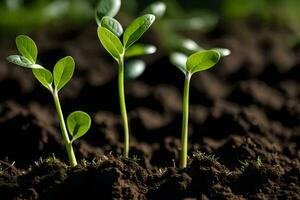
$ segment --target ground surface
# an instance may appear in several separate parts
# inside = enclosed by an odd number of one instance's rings
[[[161,51],[155,56],[146,58],[149,66],[145,73],[138,80],[126,82],[127,105],[129,112],[131,132],[131,159],[124,159],[119,156],[122,152],[122,132],[117,93],[116,65],[101,49],[94,26],[88,26],[80,31],[76,29],[62,32],[43,30],[32,34],[40,49],[39,62],[50,69],[59,58],[71,54],[76,60],[76,75],[61,94],[62,104],[65,115],[79,109],[86,111],[94,117],[91,131],[79,142],[75,144],[76,153],[79,159],[83,159],[77,168],[69,168],[56,158],[67,161],[51,96],[33,78],[30,71],[10,65],[3,59],[0,60],[0,127],[1,132],[0,147],[0,199],[72,199],[91,199],[96,196],[106,199],[300,199],[300,57],[300,47],[290,49],[285,46],[289,34],[275,29],[265,29],[257,27],[244,32],[235,27],[225,29],[221,27],[209,34],[198,38],[206,44],[222,46],[232,50],[232,55],[224,59],[213,69],[193,77],[191,87],[189,141],[190,158],[188,168],[181,171],[174,167],[177,163],[180,140],[181,120],[181,98],[183,79],[182,73],[170,64],[165,52]],[[15,52],[13,44],[7,44],[11,50],[0,49],[1,59]]]

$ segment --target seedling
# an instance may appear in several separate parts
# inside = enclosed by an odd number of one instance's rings
[[[256,165],[259,169],[263,164],[262,160],[260,156],[258,156],[256,160]]]
[[[241,161],[239,160],[240,165],[241,163],[241,169],[240,167],[241,172],[244,172],[245,170],[249,165],[249,163],[245,160],[246,161]]]
[[[154,45],[137,43],[139,44],[134,44],[126,50],[125,55],[126,61],[124,64],[124,75],[126,80],[132,80],[137,78],[142,75],[146,68],[146,64],[143,60],[134,58],[135,57],[152,54],[156,52],[156,48]],[[112,18],[115,17],[119,11],[121,6],[121,0],[102,0],[98,2],[95,11],[95,18],[98,25],[100,27],[102,26],[107,28],[118,36],[120,37],[123,32],[122,26],[119,26],[119,30],[115,31],[115,30],[110,28],[110,26],[114,26],[112,22],[110,25],[106,24],[111,22],[107,17],[111,17],[114,22],[119,24],[119,22]],[[158,15],[163,15],[165,8],[166,8],[164,3],[154,3],[148,11],[143,12],[143,14],[147,13],[151,13],[155,15],[155,17],[161,17]]]
[[[128,158],[129,152],[129,130],[126,107],[124,89],[124,79],[125,73],[130,75],[130,73],[135,76],[140,74],[144,69],[143,64],[139,63],[131,63],[131,68],[133,72],[126,73],[124,67],[124,62],[125,58],[151,53],[152,53],[156,50],[146,45],[140,44],[136,44],[136,42],[150,27],[155,20],[155,16],[151,14],[146,14],[136,19],[123,31],[123,27],[117,20],[113,18],[116,14],[116,8],[119,9],[119,0],[102,0],[98,5],[96,13],[96,20],[99,26],[97,31],[100,42],[110,55],[115,59],[118,64],[118,77],[119,97],[122,120],[123,125],[124,129],[124,157]],[[102,14],[107,16],[103,16],[101,20],[98,16]],[[118,38],[122,36],[123,42]],[[105,7],[101,7],[101,5],[105,5]]]
[[[182,125],[181,146],[180,161],[179,165],[180,169],[186,168],[187,164],[187,156],[188,134],[188,124],[189,102],[189,94],[190,80],[193,74],[202,71],[206,70],[212,67],[217,64],[221,57],[221,55],[218,51],[214,50],[204,50],[193,54],[188,57],[183,54],[175,53],[171,55],[171,62],[183,72],[185,76],[184,88],[183,97],[183,114]]]
[[[208,153],[197,151],[193,153],[193,157],[199,159],[201,161],[208,161],[215,164],[218,164],[218,157],[215,156],[215,155]]]
[[[77,162],[72,145],[73,142],[84,135],[89,129],[91,124],[91,120],[90,116],[86,113],[81,111],[77,111],[73,112],[68,116],[67,121],[67,127],[66,125],[61,106],[59,98],[58,93],[70,80],[72,78],[75,67],[75,63],[72,57],[68,56],[58,61],[55,65],[52,73],[40,65],[36,63],[38,52],[37,46],[33,40],[29,36],[21,35],[16,38],[16,45],[18,50],[21,55],[12,55],[6,58],[8,61],[17,65],[23,67],[31,69],[35,77],[45,88],[49,90],[53,97],[57,112],[60,124],[61,132],[66,148],[69,160],[71,166],[76,166]]]

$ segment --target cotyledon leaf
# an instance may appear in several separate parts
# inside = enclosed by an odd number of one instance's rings
[[[67,127],[69,132],[72,137],[71,143],[72,142],[81,137],[88,131],[91,125],[91,120],[90,116],[86,113],[82,111],[75,111],[70,114],[67,119]]]
[[[123,33],[123,29],[121,24],[115,19],[111,17],[107,16],[106,16],[102,18],[101,22],[101,26],[108,29],[109,30],[117,36],[120,37]]]
[[[54,84],[56,90],[58,91],[62,88],[69,82],[73,75],[75,67],[75,63],[73,58],[70,55],[59,60],[55,65],[53,70]]]
[[[122,44],[118,37],[112,33],[112,32],[107,29],[103,27],[98,27],[98,35],[99,39],[103,46],[111,55],[114,59],[118,61],[120,58],[120,54],[121,56],[124,52],[124,49]]]
[[[17,48],[21,55],[28,59],[32,64],[35,64],[37,58],[37,54],[38,52],[37,47],[34,41],[29,37],[25,35],[20,35],[16,37],[16,44]]]
[[[134,20],[126,29],[123,36],[123,44],[126,50],[129,47],[141,37],[149,28],[155,20],[155,16],[151,14],[148,14],[141,16]]]
[[[186,70],[192,74],[197,72],[206,70],[212,67],[216,64],[217,64],[220,59],[221,56],[219,52],[214,50],[202,50],[189,56],[186,63]]]
[[[34,68],[36,69],[32,69],[32,71],[37,80],[45,87],[49,90],[51,91],[52,89],[53,78],[52,73],[48,70],[44,68]]]

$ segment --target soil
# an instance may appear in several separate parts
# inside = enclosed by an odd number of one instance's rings
[[[194,76],[191,83],[190,101],[189,148],[189,165],[184,171],[177,168],[180,146],[181,112],[183,75],[169,63],[167,55],[163,50],[154,56],[146,57],[148,67],[143,75],[135,81],[126,81],[126,97],[131,129],[131,146],[130,159],[122,158],[122,128],[119,112],[117,88],[117,66],[104,51],[98,41],[94,24],[81,28],[65,29],[61,31],[44,29],[31,34],[39,46],[39,62],[50,69],[57,60],[66,55],[72,55],[76,61],[76,75],[62,91],[60,97],[65,115],[75,110],[83,110],[91,114],[93,119],[92,127],[88,134],[73,145],[80,163],[76,168],[68,167],[63,141],[60,134],[54,106],[50,94],[34,80],[29,70],[21,69],[7,63],[4,59],[0,60],[0,88],[2,92],[0,99],[0,199],[96,199],[182,199],[300,199],[300,55],[300,47],[289,48],[285,44],[291,33],[278,28],[246,27],[225,27],[221,25],[210,33],[195,36],[206,44],[225,47],[232,50],[232,55],[225,58],[213,69]],[[0,50],[1,58],[16,52],[12,38],[6,38]]]

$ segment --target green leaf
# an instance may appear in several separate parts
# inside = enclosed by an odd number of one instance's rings
[[[73,75],[75,67],[75,63],[72,57],[70,56],[66,56],[68,57],[63,58],[56,63],[53,70],[54,82],[55,89],[58,91],[65,86],[65,84],[69,82]]]
[[[26,57],[18,55],[12,55],[7,57],[7,61],[8,61],[19,66],[29,68],[34,68],[32,67],[36,65],[33,65],[31,61],[26,58]]]
[[[123,42],[124,46],[126,49],[139,39],[149,28],[151,26],[155,19],[155,16],[151,14],[146,14],[134,20],[127,28],[124,33],[123,38]]]
[[[125,53],[125,57],[127,58],[132,57],[144,55],[151,54],[155,53],[157,49],[156,48],[154,45],[140,44],[134,44],[128,48]]]
[[[170,59],[171,63],[177,67],[179,69],[185,74],[186,74],[186,63],[188,58],[185,54],[177,52],[175,52],[170,55]]]
[[[156,18],[161,18],[165,14],[167,6],[166,5],[164,2],[155,2],[153,3],[146,8],[143,13],[150,13],[154,15],[155,15]]]
[[[108,29],[109,30],[117,36],[120,37],[123,33],[123,29],[121,24],[115,19],[111,17],[106,16],[102,18],[101,22],[101,26]]]
[[[124,53],[124,49],[121,42],[117,36],[107,29],[103,27],[98,27],[98,36],[100,41],[104,47],[111,55],[114,59],[118,61],[120,57],[120,55]]]
[[[91,120],[90,116],[86,113],[81,111],[75,111],[70,114],[67,119],[67,125],[69,132],[72,137],[71,143],[72,142],[81,137],[88,131],[91,125]]]
[[[231,53],[232,52],[228,49],[224,48],[213,48],[212,50],[218,51],[222,57],[225,57],[230,55]]]
[[[35,64],[37,57],[37,47],[34,41],[29,37],[25,35],[18,35],[16,39],[16,44],[17,48],[21,55],[28,59],[32,64]]]
[[[52,91],[52,86],[53,78],[52,73],[48,70],[42,67],[43,68],[38,68],[32,69],[32,71],[37,80],[45,87],[49,90]]]
[[[193,73],[206,70],[212,67],[216,64],[217,64],[220,59],[221,56],[220,53],[214,50],[205,50],[195,53],[188,57],[186,64],[186,67],[187,71],[193,74]]]
[[[120,9],[121,5],[121,0],[101,0],[97,5],[95,11],[95,17],[98,25],[101,26],[101,21],[102,17],[107,16],[112,17],[116,16]]]
[[[125,78],[128,79],[135,79],[141,75],[142,75],[145,70],[146,66],[145,62],[141,60],[133,60],[131,61],[130,61],[125,64],[125,69],[124,67],[125,73]]]

